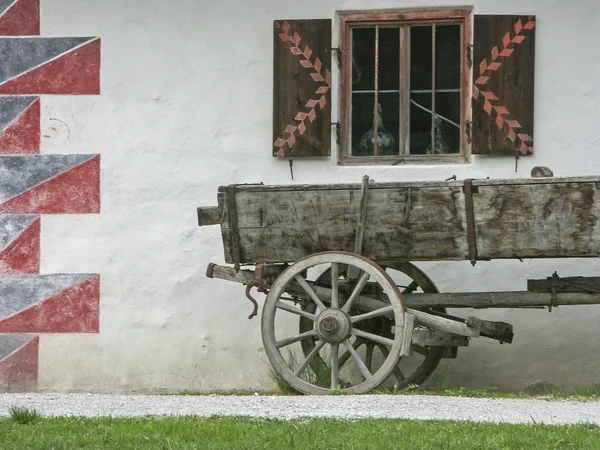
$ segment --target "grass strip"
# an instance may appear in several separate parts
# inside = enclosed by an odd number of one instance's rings
[[[499,424],[439,421],[419,421],[384,419],[345,420],[333,419],[315,419],[281,420],[221,417],[205,418],[192,417],[124,419],[110,418],[88,419],[71,417],[42,419],[23,424],[11,419],[0,419],[0,448],[4,450],[17,449],[222,449],[383,449],[486,449],[600,449],[600,427],[593,425],[560,426]]]

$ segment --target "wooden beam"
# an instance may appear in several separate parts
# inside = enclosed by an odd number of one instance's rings
[[[407,308],[407,312],[415,316],[417,323],[421,324],[428,327],[462,336],[477,337],[480,335],[480,325],[475,323],[471,324],[475,326],[442,317],[435,316],[415,309]],[[353,304],[359,309],[370,311],[388,307],[388,303],[370,297],[362,296],[358,296]],[[331,296],[331,289],[313,285],[313,289],[322,301],[327,304]],[[286,292],[293,296],[306,297],[306,292],[299,285],[291,284],[286,287]],[[340,293],[340,298],[345,300],[348,297]]]
[[[402,295],[406,306],[412,308],[420,308],[438,306],[450,308],[513,308],[546,307],[551,304],[550,294],[525,291],[505,291],[502,292],[427,293],[409,294]],[[236,271],[232,268],[217,265],[211,263],[207,270],[207,276],[211,278],[219,278],[246,284],[255,279],[255,271],[247,270]],[[600,293],[592,293],[565,292],[557,294],[557,302],[559,306],[600,304]],[[382,307],[381,302],[367,296],[360,296],[360,300],[364,306],[372,310]],[[314,285],[313,287],[323,299],[331,296],[330,289]],[[304,295],[304,291],[300,287],[289,286],[288,291],[292,295],[296,294],[300,296]]]
[[[551,294],[545,293],[537,293],[524,291],[504,292],[477,292],[455,293],[413,294],[403,296],[406,305],[414,307],[426,307],[439,306],[457,308],[509,308],[544,307],[551,305]],[[582,293],[558,293],[557,302],[558,306],[600,304],[600,294]]]
[[[242,283],[244,286],[251,282],[255,280],[255,272],[250,270],[241,270],[237,271],[233,268],[220,266],[213,263],[210,263],[207,268],[206,275],[210,278],[215,278]]]
[[[409,308],[406,308],[408,312],[416,317],[418,323],[431,328],[462,336],[473,337],[479,337],[481,329],[479,326],[470,326],[465,323],[463,323],[442,317],[437,316]]]
[[[600,293],[600,277],[558,277],[556,288],[557,292],[592,292]],[[528,291],[539,293],[548,293],[552,292],[552,276],[545,279],[531,279],[527,280],[527,287]]]
[[[215,225],[221,223],[221,213],[217,206],[211,206],[209,207],[198,207],[197,209],[198,225],[201,226]]]
[[[458,336],[445,332],[431,329],[421,328],[415,328],[413,332],[412,343],[416,345],[427,346],[468,346],[469,342],[468,338],[464,336]]]

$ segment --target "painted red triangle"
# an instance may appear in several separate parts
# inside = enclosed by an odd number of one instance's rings
[[[68,95],[91,95],[100,93],[100,39],[98,38],[43,65],[5,83],[0,86],[0,94],[45,94]]]
[[[99,329],[99,291],[100,277],[97,275],[82,283],[68,288],[58,294],[35,305],[20,313],[0,321],[0,333],[97,333]]]
[[[40,34],[40,0],[19,0],[12,6],[6,12],[0,19],[0,36],[36,36]]]
[[[39,273],[40,267],[40,219],[38,218],[16,239],[0,253],[0,273],[5,274],[34,274]]]
[[[0,154],[38,154],[40,150],[40,101],[38,98],[34,103],[27,108],[16,121],[0,134]]]
[[[37,390],[39,350],[39,337],[36,337],[15,352],[0,361],[0,392],[14,392],[33,391]]]
[[[0,214],[67,214],[100,213],[100,157],[99,155],[53,178],[48,181],[13,198],[0,205]]]

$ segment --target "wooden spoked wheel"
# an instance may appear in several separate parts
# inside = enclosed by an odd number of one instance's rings
[[[405,310],[401,295],[392,278],[377,264],[359,255],[345,252],[323,252],[301,259],[281,273],[272,285],[264,305],[262,317],[262,335],[265,351],[275,371],[297,390],[307,394],[327,394],[339,391],[346,393],[366,393],[378,387],[392,373],[400,357],[404,338]],[[358,338],[386,348],[384,357],[376,370],[369,367],[357,352],[354,343]],[[352,265],[357,274],[356,283],[349,295],[340,295],[339,273]],[[385,300],[385,307],[378,301],[374,310],[361,301],[361,293],[367,284],[377,284],[379,293]],[[326,287],[313,288],[313,283],[306,280],[313,270],[331,272],[330,284]],[[363,329],[359,324],[384,316],[390,325],[380,334]],[[296,332],[298,316],[312,324],[307,331],[300,333]],[[312,350],[305,356],[302,350],[302,342],[308,340],[314,343]]]
[[[412,344],[413,355],[401,357],[393,371],[387,384],[392,385],[399,389],[421,384],[434,372],[442,358],[445,348],[440,346],[424,346]],[[408,262],[391,262],[384,265],[385,269],[394,280],[403,295],[419,291],[425,293],[439,293],[438,289],[430,278],[424,272],[414,265]],[[364,360],[367,367],[371,370],[377,359],[385,356],[388,350],[385,345],[360,338],[353,339],[352,345]],[[391,335],[389,328],[392,324],[384,317],[370,319],[357,326],[363,329],[383,335]],[[305,356],[310,354],[318,343],[316,338],[302,340],[302,349]],[[375,283],[368,283],[362,294],[380,298],[380,288]],[[315,285],[331,285],[331,271],[327,270],[316,278]],[[305,333],[313,328],[313,323],[305,318],[300,316],[299,323],[299,333]],[[348,278],[345,266],[339,273],[340,285]],[[317,370],[326,363],[317,357],[311,363]],[[439,312],[445,312],[445,308],[422,308],[423,311],[433,310]],[[306,312],[315,312],[311,303],[305,305]],[[346,363],[347,359],[340,360],[341,368]]]

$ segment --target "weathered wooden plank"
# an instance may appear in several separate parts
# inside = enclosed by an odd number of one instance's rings
[[[571,182],[564,183],[482,186],[478,186],[478,193],[473,194],[475,214],[478,256],[482,259],[513,258],[530,258],[593,257],[600,255],[600,225],[597,220],[600,215],[600,195],[594,182]]]
[[[574,177],[501,180],[473,180],[473,202],[478,259],[527,258],[596,257],[600,255],[600,201],[597,188],[600,184],[600,177]],[[236,185],[236,204],[240,242],[240,262],[249,264],[271,262],[292,262],[309,254],[330,250],[353,251],[360,200],[360,184],[334,184],[330,185],[290,185],[284,186]],[[366,215],[363,254],[376,261],[389,260],[468,260],[464,182],[415,182],[411,183],[370,183]],[[226,262],[233,262],[231,234],[229,228],[226,187],[221,187],[218,195],[219,209]]]
[[[551,303],[550,294],[525,291],[512,291],[507,292],[476,292],[454,293],[416,293],[403,295],[403,301],[408,308],[423,308],[437,306],[451,308],[508,308],[531,307],[548,307]],[[254,280],[255,276],[254,271],[246,270],[236,271],[232,268],[210,264],[207,270],[207,276],[213,278],[219,278],[244,284]],[[557,295],[557,302],[558,306],[600,304],[600,293],[559,293]],[[358,302],[371,310],[382,306],[380,302],[364,295],[359,297]],[[331,298],[331,290],[326,288],[314,285],[313,288],[322,299]],[[287,291],[302,297],[306,293],[299,287],[295,289],[292,284]],[[488,333],[483,325],[483,332]]]
[[[207,268],[206,276],[210,278],[216,278],[241,283],[245,285],[255,280],[255,272],[251,270],[241,270],[237,271],[233,268],[220,266],[213,263],[210,263]]]
[[[480,320],[462,322],[429,314],[419,310],[407,308],[407,312],[415,318],[417,323],[427,327],[462,336],[476,337],[480,336],[481,324]],[[377,299],[360,295],[356,299],[353,304],[357,309],[361,309],[365,311],[372,311],[390,306],[389,304]],[[307,295],[305,290],[298,285],[291,283],[286,287],[286,291],[290,294],[301,298]],[[331,289],[313,285],[313,289],[324,302],[328,303],[327,299],[331,299]],[[344,300],[346,299],[344,294],[340,293],[340,298]]]
[[[473,126],[472,153],[497,155],[506,154],[514,156],[516,151],[522,154],[533,153],[534,119],[535,16],[496,15],[474,15],[473,82]]]
[[[600,293],[600,277],[559,277],[557,280],[557,284],[556,288],[557,292],[581,292]],[[531,279],[527,280],[527,287],[528,291],[539,293],[548,293],[552,292],[552,276],[545,279]]]
[[[239,191],[252,192],[279,191],[312,191],[335,190],[361,190],[361,183],[310,184],[265,185],[261,183],[235,185]],[[472,179],[473,186],[517,185],[555,184],[577,182],[583,183],[588,182],[600,183],[600,176],[583,176],[579,177],[526,178],[496,179],[484,178],[486,179]],[[384,189],[407,188],[457,187],[462,188],[465,181],[418,181],[396,182],[377,182],[371,178],[370,190]],[[219,186],[217,192],[225,192],[228,186]]]
[[[413,331],[412,343],[416,345],[427,346],[468,346],[469,342],[468,338],[465,336],[458,336],[442,331],[425,328],[415,328]]]
[[[436,306],[450,308],[508,308],[531,307],[546,307],[551,304],[550,293],[536,293],[525,291],[508,291],[506,292],[475,292],[453,293],[423,293],[403,294],[404,305],[408,308],[424,308]],[[600,304],[600,294],[578,293],[558,293],[556,302],[557,306]],[[370,310],[381,308],[381,301],[362,295],[357,298],[357,303]],[[322,299],[331,298],[331,290],[326,288],[314,285],[313,288]],[[288,292],[301,296],[306,295],[300,287],[289,286]]]
[[[507,343],[512,343],[513,337],[514,337],[513,328],[511,324],[505,322],[489,321],[473,317],[464,318],[443,313],[436,311],[430,311],[431,314],[453,320],[465,323],[471,326],[476,326],[480,328],[480,335],[486,337]]]
[[[422,308],[427,307],[440,306],[450,308],[508,308],[531,307],[548,307],[551,303],[550,293],[536,293],[525,291],[507,292],[477,292],[455,293],[409,294],[403,296],[405,305]],[[558,306],[600,304],[600,294],[582,293],[558,293],[557,302]]]
[[[555,177],[533,178],[498,179],[473,179],[472,184],[475,186],[492,186],[515,185],[537,185],[554,184],[577,183],[600,183],[600,176],[584,176],[580,177]]]
[[[212,207],[197,207],[198,226],[206,226],[213,225],[221,223],[221,212],[217,206]]]
[[[474,337],[479,337],[481,329],[477,326],[470,326],[466,323],[463,323],[449,319],[432,315],[418,310],[407,308],[408,312],[416,317],[418,323],[430,328],[443,331],[461,336]]]
[[[239,191],[250,192],[256,192],[289,191],[293,192],[302,191],[330,191],[349,190],[360,191],[362,184],[358,183],[313,184],[266,185],[259,183],[236,185]],[[445,181],[399,182],[376,182],[371,178],[369,188],[371,190],[383,189],[410,188],[455,187],[462,188],[464,181]],[[218,193],[226,193],[226,186],[219,186]],[[522,179],[523,182],[529,179]],[[600,181],[600,176],[597,180]]]
[[[331,155],[331,19],[314,19],[310,20],[275,20],[274,25],[273,88],[273,157],[304,157],[327,156]]]
[[[236,193],[239,238],[242,262],[250,263],[267,262],[291,262],[313,253],[330,250],[354,251],[356,224],[360,208],[360,185],[356,185],[356,189],[283,191],[271,190],[260,191],[241,189]],[[385,259],[408,260],[428,260],[433,259],[456,260],[464,259],[467,254],[467,245],[464,236],[465,225],[464,200],[461,187],[451,187],[370,189],[365,219],[365,227],[362,254],[376,261]],[[221,222],[224,246],[229,248],[231,240],[226,214]],[[221,196],[228,195],[222,191]]]

